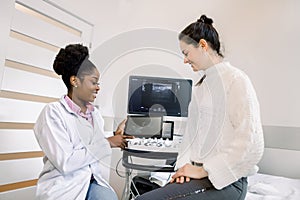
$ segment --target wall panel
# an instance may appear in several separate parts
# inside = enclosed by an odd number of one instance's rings
[[[3,69],[7,46],[9,46],[8,37],[10,30],[11,18],[13,17],[14,3],[13,1],[9,0],[3,0],[1,1],[0,12],[0,22],[1,26],[0,37],[0,79],[0,89],[1,87],[2,80],[3,74]]]
[[[300,167],[300,163],[298,158],[300,157],[300,152],[295,150],[278,149],[274,148],[265,148],[264,154],[259,164],[259,168],[260,168],[259,172],[262,173],[270,174],[274,175],[283,176],[291,178],[300,178],[300,173],[299,169]]]
[[[5,66],[15,69],[21,70],[24,71],[33,73],[42,75],[60,79],[60,76],[54,73],[54,71],[44,69],[30,65],[23,63],[22,63],[15,61],[6,59],[5,62]]]
[[[41,150],[35,138],[33,130],[16,130],[0,129],[1,146],[0,147],[0,154],[7,153],[22,152],[41,151]]]
[[[89,46],[91,41],[92,33],[93,33],[94,25],[87,21],[69,12],[68,12],[66,8],[62,8],[58,6],[50,0],[37,1],[35,0],[18,0],[20,3],[28,5],[38,11],[46,15],[54,18],[58,21],[62,23],[70,26],[80,31],[81,31],[81,36],[83,44]]]
[[[39,114],[45,105],[45,103],[40,103],[27,101],[23,101],[12,99],[0,98],[0,107],[1,111],[0,116],[0,121],[5,122],[15,122],[34,123],[36,120]]]
[[[31,186],[33,187],[28,187],[16,190],[5,192],[1,193],[0,198],[0,200],[14,200],[18,199],[31,200],[35,199],[35,196],[36,186]]]
[[[0,199],[34,199],[35,187],[39,174],[43,168],[42,158],[44,155],[39,146],[36,140],[32,129],[37,118],[46,104],[50,102],[56,101],[67,92],[63,82],[60,77],[53,72],[52,66],[54,58],[60,48],[70,43],[81,43],[90,46],[93,25],[87,23],[67,12],[44,1],[20,0],[12,6],[12,0],[2,0],[6,3],[1,2],[1,5],[11,4],[9,11],[10,15],[7,15],[7,7],[0,7],[0,13],[5,11],[7,16],[5,26],[7,36],[0,38],[1,44],[5,44],[7,48],[5,50],[0,47],[1,58],[0,69]]]
[[[52,70],[52,64],[54,59],[57,52],[52,51],[26,42],[15,38],[10,37],[9,40],[10,45],[7,48],[6,53],[7,51],[6,58],[6,59],[11,60],[18,62],[23,63],[34,66],[44,69],[53,71]],[[24,51],[24,49],[30,49],[30,51]]]
[[[11,29],[14,31],[19,32],[28,36],[59,47],[64,46],[68,43],[77,41],[77,42],[82,40],[81,38],[62,29],[58,27],[54,26],[49,26],[49,23],[45,22],[44,21],[16,10],[16,12],[13,20]],[[32,28],[32,24],[37,27],[34,29]],[[56,36],[59,35],[59,37]]]
[[[2,89],[12,91],[26,93],[30,94],[50,97],[59,98],[61,97],[61,95],[66,93],[66,88],[63,83],[62,80],[55,78],[48,77],[37,74],[14,69],[7,67],[6,67],[4,71],[4,75],[2,85]]]
[[[1,177],[0,181],[0,185],[2,185],[19,182],[29,180],[37,179],[39,174],[41,171],[43,166],[42,159],[43,158],[32,158],[30,159],[22,159],[14,160],[0,161],[0,168],[1,174],[6,175]]]

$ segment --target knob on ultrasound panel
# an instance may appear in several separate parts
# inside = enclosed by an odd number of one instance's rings
[[[172,141],[171,141],[167,138],[165,141],[165,145],[166,147],[170,147],[172,145]]]

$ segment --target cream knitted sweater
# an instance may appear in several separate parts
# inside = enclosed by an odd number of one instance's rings
[[[178,168],[191,161],[203,163],[203,167],[208,173],[208,178],[217,189],[221,189],[236,181],[242,177],[246,177],[257,172],[258,168],[256,165],[262,157],[264,147],[263,134],[260,116],[259,104],[252,84],[247,75],[240,70],[232,66],[227,62],[222,62],[205,70],[206,77],[201,85],[193,87],[193,95],[189,110],[189,115],[186,132],[184,133],[183,140],[179,153],[176,166]]]

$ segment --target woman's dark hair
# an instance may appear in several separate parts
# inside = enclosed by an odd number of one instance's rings
[[[200,39],[203,39],[207,41],[211,48],[217,52],[219,56],[223,57],[222,53],[220,51],[220,44],[218,32],[216,30],[213,26],[213,20],[210,18],[206,17],[206,15],[202,15],[197,21],[192,23],[185,28],[179,35],[178,38],[188,44],[192,44],[196,47],[198,47]]]
[[[69,45],[68,45],[64,48],[60,49],[59,53],[57,54],[53,64],[53,68],[55,72],[59,75],[62,75],[62,78],[68,90],[71,89],[72,86],[70,82],[70,77],[72,76],[76,76],[82,79],[84,74],[90,74],[95,67],[94,65],[84,65],[82,68],[81,65],[85,59],[88,59],[89,55],[88,49],[87,47],[80,44],[71,44]]]

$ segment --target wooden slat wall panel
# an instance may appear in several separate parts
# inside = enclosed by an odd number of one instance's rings
[[[15,30],[11,30],[10,33],[10,37],[26,42],[31,44],[34,45],[47,49],[51,51],[57,52],[59,49],[59,47],[55,45],[49,43],[41,40],[42,39],[32,37],[32,36],[26,34]]]
[[[29,94],[17,92],[4,90],[1,90],[0,93],[0,98],[7,98],[11,99],[27,101],[34,102],[45,103],[49,103],[58,100],[57,98],[49,97],[42,96]]]
[[[53,25],[69,32],[79,37],[81,36],[82,32],[79,30],[72,27],[67,24],[61,22],[49,16],[47,16],[43,13],[37,10],[30,8],[27,6],[19,2],[15,4],[16,11],[17,10],[19,10],[26,14],[33,16],[35,18],[41,19],[42,20]]]
[[[11,60],[6,59],[5,62],[5,66],[8,67],[13,68],[19,70],[25,71],[37,74],[47,76],[53,78],[61,79],[62,78],[53,72],[54,71],[42,69],[41,68],[26,64]]]
[[[74,42],[82,42],[81,38],[62,29],[55,26],[49,26],[49,23],[34,17],[26,14],[17,10],[16,11],[16,12],[13,20],[11,29],[14,31],[23,33],[23,34],[31,37],[59,47],[65,46],[67,43]],[[36,29],[32,28],[33,23],[35,27],[36,25]],[[59,35],[59,37],[56,36]]]
[[[26,130],[22,129],[18,130],[14,129],[0,129],[1,146],[0,147],[0,154],[10,153],[19,152],[42,151],[41,150],[36,140],[34,135],[33,130]]]
[[[32,130],[34,126],[34,123],[28,123],[12,122],[0,122],[0,129],[4,129],[17,130]]]
[[[6,59],[11,60],[22,63],[38,67],[44,69],[48,70],[52,70],[52,64],[56,54],[58,51],[58,49],[54,51],[55,50],[50,50],[46,48],[43,48],[39,46],[11,37],[9,37],[9,41],[10,45],[7,47],[6,54]],[[24,49],[30,49],[30,51],[24,51]]]
[[[6,176],[1,176],[0,183],[0,185],[10,184],[13,183],[30,180],[36,179],[41,171],[43,166],[42,160],[41,156],[40,158],[34,158],[22,159],[12,160],[0,161],[0,168],[1,174],[5,175]]]
[[[21,159],[34,158],[39,157],[43,157],[44,155],[45,154],[41,151],[31,151],[29,152],[10,153],[1,153],[0,156],[0,161],[14,160]]]
[[[15,190],[26,187],[31,187],[36,185],[38,180],[39,179],[33,179],[35,180],[31,180],[19,182],[9,184],[1,185],[0,188],[0,192],[10,191],[11,190]],[[23,195],[22,199],[26,199],[28,198],[24,198],[24,197]],[[31,196],[33,196],[32,194]],[[32,199],[34,199],[33,197]]]
[[[64,11],[57,8],[44,1],[21,0],[17,0],[17,4],[22,5],[14,7],[14,15],[9,23],[10,29],[6,38],[1,40],[7,43],[6,54],[4,60],[1,52],[2,60],[0,68],[0,142],[0,199],[14,197],[11,199],[34,199],[35,184],[43,166],[42,159],[43,154],[36,140],[32,129],[36,120],[44,106],[50,102],[57,101],[67,91],[61,78],[54,73],[52,67],[53,61],[60,48],[70,43],[81,43],[85,45],[90,46],[93,27],[94,26],[81,20]],[[26,6],[24,13],[23,6]],[[5,8],[0,7],[1,11]],[[9,0],[3,0],[8,3]]]
[[[94,25],[90,23],[80,19],[73,15],[57,8],[53,6],[48,6],[52,4],[47,4],[48,0],[41,1],[31,0],[19,0],[17,1],[28,5],[32,5],[36,6],[33,8],[38,8],[37,10],[49,16],[55,16],[55,19],[62,22],[63,23],[82,31],[82,35],[81,36],[83,43],[84,44],[88,46],[91,40]]]
[[[62,80],[41,75],[20,70],[18,70],[8,67],[6,67],[4,71],[4,75],[2,85],[2,90],[14,91],[17,92],[26,93],[30,94],[43,96],[57,98],[61,98],[62,94],[66,94],[66,88],[62,81]]]
[[[7,200],[19,200],[17,199],[24,200],[31,200],[35,199],[35,196],[36,186],[28,187],[24,187],[23,184],[21,185],[17,185],[18,189],[19,188],[21,189],[13,190],[10,188],[12,187],[8,188],[6,186],[5,191],[3,188],[2,190],[7,192],[2,192],[0,196],[0,199]],[[21,186],[23,187],[20,187]]]

